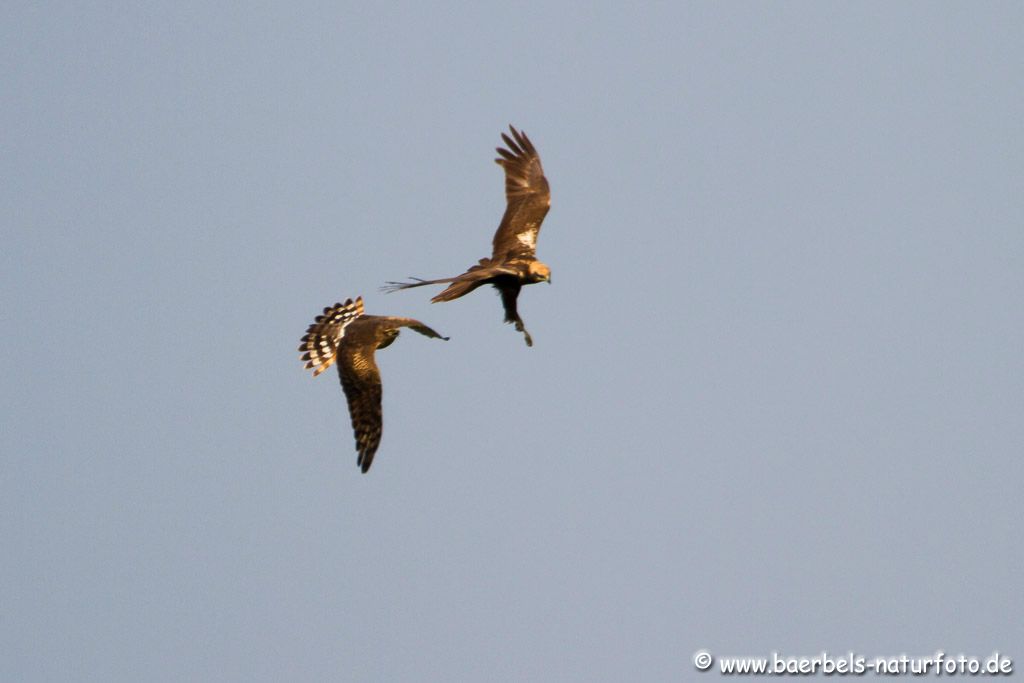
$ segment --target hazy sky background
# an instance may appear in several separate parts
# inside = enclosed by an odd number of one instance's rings
[[[149,3],[7,3],[0,10],[0,324],[3,334],[0,446],[0,679],[6,681],[695,680],[692,654],[751,655],[1008,653],[1024,668],[1022,485],[1024,481],[1024,6],[1020,3],[727,3],[456,5]],[[428,304],[436,288],[384,295],[376,290],[387,279],[454,275],[486,254],[505,203],[493,151],[508,123],[524,128],[539,149],[554,194],[537,253],[553,269],[553,284],[525,288],[519,308],[537,344],[528,350],[487,289],[450,304]],[[361,293],[369,313],[415,316],[453,339],[447,344],[408,332],[377,356],[384,376],[385,436],[370,474],[359,474],[343,395],[333,371],[313,381],[294,348],[321,307]]]

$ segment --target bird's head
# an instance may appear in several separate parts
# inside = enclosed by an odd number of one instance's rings
[[[399,336],[399,329],[384,329],[382,337],[376,348],[379,349],[383,349],[391,345]]]
[[[538,261],[531,261],[528,266],[528,277],[531,283],[546,282],[550,283],[551,279],[551,271],[547,265]]]

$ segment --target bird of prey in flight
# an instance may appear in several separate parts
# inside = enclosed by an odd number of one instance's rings
[[[511,138],[502,132],[502,138],[507,148],[495,148],[500,157],[494,160],[504,169],[507,206],[500,224],[493,238],[492,257],[482,259],[462,274],[454,277],[429,280],[410,278],[414,282],[389,282],[383,289],[387,292],[433,284],[448,283],[448,287],[432,298],[432,302],[452,301],[485,284],[493,285],[500,293],[507,323],[514,323],[517,330],[523,333],[528,347],[533,345],[532,339],[517,311],[517,298],[522,286],[542,282],[550,282],[550,268],[535,257],[536,245],[541,224],[550,207],[550,188],[542,169],[539,155],[526,134],[510,126]]]
[[[312,369],[314,378],[336,362],[342,387],[347,399],[358,455],[357,464],[364,474],[369,470],[382,436],[382,387],[380,373],[375,361],[375,350],[387,347],[397,338],[401,327],[408,327],[426,336],[448,340],[426,325],[411,318],[365,315],[362,297],[326,307],[309,327],[299,347],[306,369]]]

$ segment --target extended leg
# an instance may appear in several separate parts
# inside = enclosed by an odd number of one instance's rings
[[[532,338],[528,331],[526,329],[521,319],[517,316],[515,323],[516,329],[524,334],[525,340],[528,347],[532,347],[533,343]]]
[[[521,286],[517,283],[499,287],[505,312],[505,322],[514,323],[516,330],[522,332],[524,335],[527,346],[532,347],[533,341],[517,311],[517,299]]]

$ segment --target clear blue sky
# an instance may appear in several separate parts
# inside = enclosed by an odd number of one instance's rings
[[[815,655],[823,650],[874,655],[1007,652],[1024,666],[1022,490],[1024,441],[1024,95],[1024,9],[1020,3],[668,3],[644,6],[543,3],[510,6],[338,3],[227,6],[204,3],[5,3],[0,12],[0,323],[4,348],[0,360],[0,679],[6,681],[691,680],[693,653]],[[486,255],[505,200],[493,150],[509,122],[527,131],[540,151],[554,198],[538,244],[554,283],[525,288],[519,307],[537,345],[528,350],[489,291],[431,306],[427,290],[380,295],[384,280],[452,275]],[[307,323],[326,304],[362,293],[369,313],[415,316],[453,339],[445,344],[409,332],[377,356],[384,376],[385,437],[369,476],[358,473],[345,403],[333,371],[313,381],[294,352]]]

